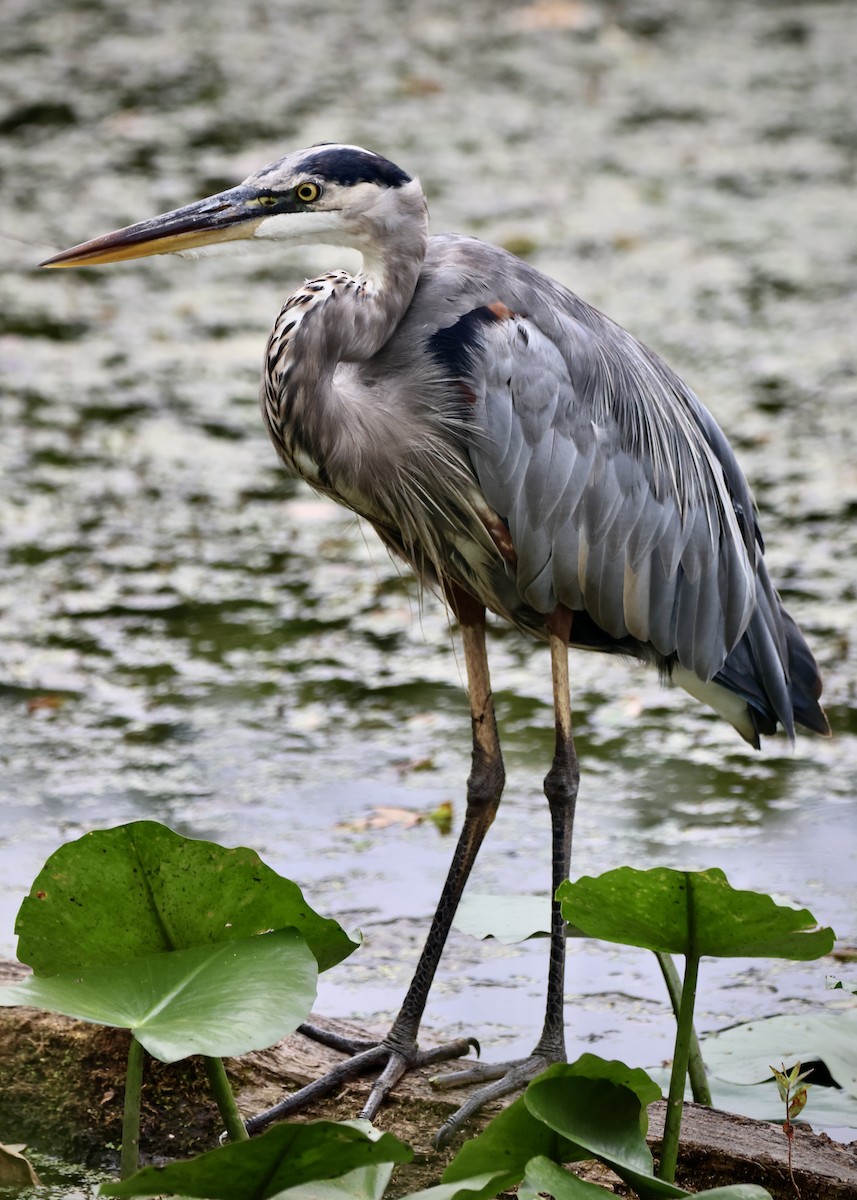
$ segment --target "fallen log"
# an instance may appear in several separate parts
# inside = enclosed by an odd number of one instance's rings
[[[795,1188],[789,1176],[787,1138],[781,1125],[764,1122],[686,1102],[682,1117],[679,1183],[695,1191],[734,1182],[755,1183],[767,1188],[776,1199],[796,1200]],[[793,1176],[802,1200],[853,1200],[857,1195],[857,1141],[846,1145],[835,1142],[824,1133],[815,1134],[809,1126],[799,1125],[795,1127],[792,1151]],[[667,1104],[663,1101],[649,1107],[649,1145],[657,1155],[663,1131]]]
[[[128,1033],[22,1008],[0,1010],[0,1142],[22,1142],[81,1164],[115,1167],[120,1140]],[[781,1127],[688,1103],[683,1120],[678,1182],[692,1191],[739,1181],[765,1186],[776,1200],[793,1200],[796,1193],[789,1177],[787,1141]],[[222,1128],[200,1061],[191,1059],[170,1066],[148,1059],[144,1078],[141,1147],[143,1161],[163,1161],[198,1153],[215,1145]],[[433,1091],[427,1073],[415,1072],[401,1080],[377,1122],[415,1148],[415,1161],[396,1170],[392,1195],[400,1195],[435,1183],[457,1146],[442,1154],[433,1149],[433,1134],[467,1093]],[[272,1105],[285,1093],[315,1079],[341,1058],[337,1053],[296,1033],[270,1049],[225,1062],[241,1112],[249,1115]],[[799,1126],[793,1145],[793,1170],[802,1200],[852,1200],[857,1194],[857,1142],[847,1147]],[[369,1090],[368,1080],[356,1080],[337,1094],[316,1104],[304,1117],[340,1120],[355,1116]],[[585,1177],[627,1194],[615,1176],[596,1163],[575,1168]],[[314,1017],[315,1023],[340,1034],[366,1038],[380,1033],[343,1022]],[[651,1105],[649,1142],[656,1156],[662,1134],[665,1104]],[[0,963],[0,983],[12,982],[28,973],[17,963]],[[470,1136],[483,1127],[500,1106],[494,1106],[469,1125]]]

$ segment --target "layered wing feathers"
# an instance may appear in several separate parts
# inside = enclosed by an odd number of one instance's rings
[[[721,464],[691,414],[679,412],[680,430],[650,416],[653,408],[662,414],[676,398],[644,359],[635,391],[628,391],[626,363],[620,372],[613,350],[588,330],[575,329],[561,347],[524,313],[484,321],[468,384],[474,395],[472,463],[485,499],[508,525],[517,556],[516,583],[524,602],[547,614],[558,603],[587,612],[609,636],[650,642],[662,656],[672,655],[704,681],[713,678],[746,629],[755,606],[755,547],[743,539]]]

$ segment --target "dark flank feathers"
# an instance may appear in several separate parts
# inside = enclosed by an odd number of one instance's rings
[[[484,326],[502,319],[505,314],[498,306],[483,305],[463,314],[454,324],[438,329],[428,340],[429,351],[451,378],[461,378],[471,371],[482,347],[481,332]]]

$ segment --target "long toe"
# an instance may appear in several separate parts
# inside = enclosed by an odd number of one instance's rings
[[[290,1094],[277,1104],[246,1121],[247,1132],[251,1134],[257,1133],[273,1122],[293,1115],[336,1090],[345,1083],[384,1064],[389,1056],[389,1050],[382,1044],[378,1044],[350,1057],[316,1080],[295,1092]]]
[[[463,1038],[423,1051],[413,1042],[406,1044],[397,1040],[395,1048],[385,1042],[373,1044],[341,1037],[324,1030],[305,1031],[311,1037],[318,1033],[314,1040],[346,1053],[350,1056],[311,1083],[290,1094],[271,1108],[249,1119],[245,1124],[249,1134],[257,1133],[272,1123],[302,1111],[357,1077],[376,1071],[380,1071],[360,1116],[372,1120],[384,1100],[401,1077],[410,1070],[432,1066],[440,1062],[462,1057],[479,1045],[473,1039]]]
[[[434,1065],[438,1063],[462,1057],[479,1044],[473,1039],[461,1038],[426,1051],[419,1051],[414,1043],[409,1049],[390,1049],[388,1060],[382,1072],[373,1086],[366,1104],[360,1114],[362,1118],[373,1120],[382,1104],[399,1079],[409,1070]]]
[[[353,1038],[343,1035],[332,1030],[309,1022],[305,1022],[298,1026],[297,1032],[315,1042],[345,1054],[355,1055],[379,1045],[378,1040]]]
[[[533,1055],[525,1059],[502,1063],[490,1064],[477,1063],[467,1070],[446,1074],[432,1081],[435,1088],[444,1089],[474,1083],[483,1083],[442,1125],[435,1138],[435,1144],[439,1149],[447,1145],[452,1138],[461,1131],[466,1121],[488,1103],[523,1090],[529,1082],[547,1068],[552,1060],[542,1055]]]

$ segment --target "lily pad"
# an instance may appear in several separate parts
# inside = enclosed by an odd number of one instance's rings
[[[164,1062],[174,1062],[189,1055],[234,1056],[270,1046],[295,1029],[308,1015],[316,994],[317,962],[299,933],[291,928],[250,938],[143,957],[131,961],[92,968],[78,973],[30,977],[21,983],[0,989],[0,1005],[34,1007],[105,1025],[128,1028],[149,1053]]]
[[[318,1180],[302,1183],[278,1193],[277,1200],[383,1200],[394,1169],[394,1163],[381,1163],[376,1165],[356,1168],[337,1178],[328,1180]]]
[[[517,1192],[517,1200],[537,1200],[540,1196],[549,1195],[556,1200],[606,1200],[613,1192],[581,1179],[545,1158],[535,1158],[528,1163],[525,1177]],[[771,1200],[769,1192],[758,1185],[734,1184],[692,1194],[695,1200]],[[684,1197],[692,1195],[677,1188]]]
[[[282,1123],[260,1136],[247,1141],[231,1143],[190,1160],[161,1167],[146,1167],[127,1180],[101,1186],[100,1195],[116,1197],[149,1196],[177,1196],[221,1200],[270,1200],[296,1186],[310,1181],[335,1179],[359,1168],[384,1163],[403,1163],[412,1160],[413,1151],[392,1135],[386,1133],[374,1140],[362,1130],[347,1124],[319,1121],[303,1123]]]
[[[661,1090],[644,1071],[614,1060],[608,1061],[587,1053],[571,1064],[554,1064],[529,1085],[528,1091],[497,1116],[479,1135],[465,1143],[443,1174],[443,1182],[458,1182],[487,1173],[501,1179],[497,1191],[512,1187],[522,1179],[529,1159],[539,1155],[558,1162],[569,1162],[592,1156],[536,1117],[529,1108],[527,1097],[532,1089],[546,1081],[564,1081],[578,1079],[596,1079],[612,1081],[623,1086],[637,1101],[638,1134],[642,1136],[646,1128],[645,1106],[661,1097]],[[498,1194],[488,1186],[478,1194],[479,1199]]]
[[[253,850],[241,847],[230,850],[210,842],[182,837],[158,822],[139,821],[108,830],[94,831],[59,848],[47,861],[21,906],[15,929],[19,936],[18,957],[41,976],[115,963],[122,963],[150,954],[236,940],[289,926],[299,929],[322,971],[336,964],[357,948],[337,922],[314,913],[295,884],[268,868]]]
[[[668,953],[725,957],[773,957],[802,961],[817,958],[833,949],[834,931],[820,927],[810,912],[781,906],[764,894],[733,889],[718,868],[692,873],[663,868],[642,871],[623,866],[596,878],[588,877],[563,883],[558,891],[564,917],[592,937]]]
[[[396,1163],[390,1161],[374,1163],[356,1168],[336,1178],[303,1182],[278,1193],[278,1200],[383,1200]],[[362,1131],[372,1142],[380,1140],[383,1135],[370,1121],[357,1118],[339,1124]]]
[[[442,1183],[406,1196],[403,1200],[478,1200],[488,1200],[506,1189],[501,1181],[501,1176],[495,1172],[486,1172],[478,1176],[462,1179],[452,1183]]]
[[[684,1190],[654,1176],[653,1160],[641,1128],[640,1099],[630,1089],[603,1079],[588,1079],[584,1077],[542,1078],[531,1084],[523,1098],[530,1113],[576,1147],[575,1158],[592,1157],[606,1163],[644,1198],[670,1198],[686,1196]]]
[[[565,1170],[558,1164],[543,1156],[536,1156],[527,1163],[524,1178],[517,1190],[517,1200],[539,1200],[540,1196],[549,1195],[555,1200],[605,1200],[611,1193],[594,1183],[584,1180]]]
[[[495,1117],[483,1131],[465,1143],[443,1172],[442,1183],[463,1183],[467,1180],[485,1175],[486,1183],[482,1190],[476,1191],[474,1200],[486,1200],[501,1191],[513,1187],[523,1178],[527,1162],[536,1154],[556,1161],[571,1162],[580,1157],[577,1148],[540,1121],[530,1112],[522,1095]],[[547,1069],[538,1079],[550,1078],[562,1069],[563,1064],[557,1064]]]

